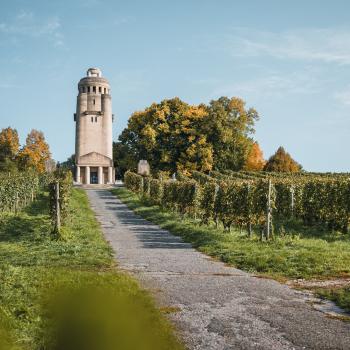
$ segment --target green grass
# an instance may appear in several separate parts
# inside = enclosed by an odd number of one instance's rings
[[[274,240],[261,242],[257,236],[251,239],[247,238],[246,234],[235,230],[231,233],[225,232],[221,229],[217,229],[213,226],[202,226],[194,220],[189,218],[182,219],[178,214],[165,210],[151,204],[124,188],[120,188],[112,191],[116,195],[133,210],[141,216],[182,237],[186,242],[190,242],[196,249],[231,265],[250,272],[264,274],[280,280],[287,279],[303,278],[307,279],[318,278],[323,279],[350,276],[350,235],[340,235],[336,233],[324,232],[319,229],[301,228],[299,233],[297,224],[282,237],[276,236]]]
[[[350,313],[350,287],[348,286],[349,287],[339,288],[338,288],[316,289],[316,293],[320,296],[328,299],[333,301],[339,306],[345,310]]]
[[[142,341],[145,349],[182,349],[174,335],[173,330],[160,311],[155,306],[150,296],[140,288],[130,276],[118,272],[114,264],[111,248],[102,236],[100,227],[89,205],[85,191],[73,189],[69,220],[63,230],[64,240],[56,240],[51,237],[47,194],[43,193],[31,206],[17,215],[8,215],[0,217],[0,349],[17,349],[14,344],[21,349],[64,349],[105,350],[115,348],[115,343],[124,344],[125,350],[138,348],[137,342]]]

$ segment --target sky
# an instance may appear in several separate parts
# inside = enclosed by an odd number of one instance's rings
[[[115,141],[134,111],[143,109],[152,103],[177,96],[191,104],[207,103],[221,96],[238,96],[244,99],[249,107],[254,107],[260,114],[254,137],[260,144],[266,158],[270,157],[281,144],[307,171],[328,171],[341,172],[350,171],[350,4],[347,0],[295,0],[291,1],[271,0],[149,0],[145,1],[93,0],[62,0],[58,1],[36,0],[1,0],[0,23],[0,128],[10,126],[18,129],[22,144],[32,127],[43,131],[51,149],[54,160],[63,161],[74,152],[75,124],[73,118],[76,106],[77,85],[89,67],[99,67],[110,83],[115,118],[113,136]]]

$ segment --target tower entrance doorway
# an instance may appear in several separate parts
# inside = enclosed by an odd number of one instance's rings
[[[98,173],[96,172],[91,172],[90,175],[90,184],[98,184]]]

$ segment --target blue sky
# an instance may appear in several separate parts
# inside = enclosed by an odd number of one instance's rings
[[[163,99],[177,96],[189,103],[206,103],[223,95],[241,97],[258,110],[261,118],[257,124],[255,137],[261,146],[267,159],[281,144],[309,171],[350,171],[350,2],[344,0],[320,1],[235,0],[121,1],[85,0],[37,1],[12,0],[2,3],[0,17],[0,98],[1,102],[0,127],[13,126],[19,131],[22,143],[31,128],[43,130],[55,159],[62,161],[74,152],[74,115],[78,80],[85,75],[88,67],[99,66],[112,87],[113,109],[115,115],[114,140],[126,125],[131,113]]]

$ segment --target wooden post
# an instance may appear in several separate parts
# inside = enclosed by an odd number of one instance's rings
[[[19,207],[18,209],[19,205],[19,199],[18,192],[16,192],[15,205],[15,213],[17,214]]]
[[[248,232],[248,237],[251,238],[252,238],[252,230],[251,215],[251,211],[250,190],[250,185],[248,182],[247,189],[247,195],[248,209],[247,207],[248,213],[248,222],[247,226]]]
[[[59,182],[56,182],[55,185],[55,191],[56,209],[56,229],[58,232],[61,226],[60,208],[60,203],[59,198],[60,200],[59,186]]]
[[[270,237],[271,227],[271,194],[272,186],[271,179],[269,179],[268,190],[267,210],[267,227],[266,234],[266,238],[268,241]]]
[[[250,221],[249,220],[248,227],[248,234],[249,238],[252,238],[252,225]]]

